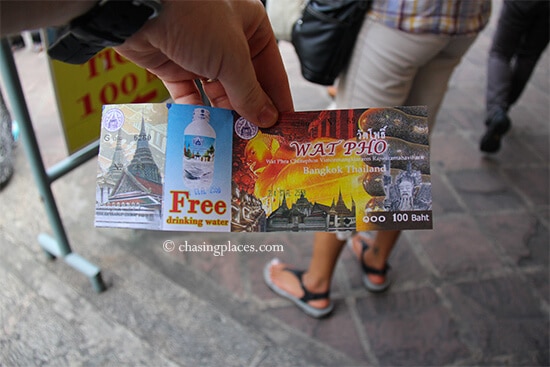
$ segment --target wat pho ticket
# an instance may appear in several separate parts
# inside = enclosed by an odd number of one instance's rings
[[[103,107],[96,192],[95,226],[159,230],[221,232],[338,231],[432,229],[432,206],[427,111],[426,107],[373,108],[284,113],[272,128],[261,129],[230,110],[201,106],[164,104],[139,104],[107,105]]]

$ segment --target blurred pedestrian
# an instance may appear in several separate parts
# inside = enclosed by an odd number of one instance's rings
[[[446,91],[449,78],[461,59],[489,20],[491,5],[490,0],[452,0],[443,2],[438,0],[374,0],[360,31],[352,58],[346,72],[340,75],[335,107],[344,108],[384,107],[427,105],[429,112],[429,128],[433,129],[438,111]],[[330,288],[335,265],[344,245],[347,241],[357,257],[363,273],[363,284],[369,291],[378,292],[388,289],[391,280],[387,277],[389,266],[387,261],[400,235],[400,231],[380,231],[370,236],[360,233],[350,237],[345,234],[315,233],[313,251],[308,270],[300,271],[275,259],[264,267],[264,279],[270,288],[278,294],[292,301],[307,314],[314,317],[325,317],[334,309],[330,296]]]
[[[485,122],[486,130],[480,142],[480,150],[489,153],[494,153],[500,150],[502,137],[507,133],[511,126],[511,121],[508,115],[509,110],[517,101],[525,88],[540,57],[548,44],[550,32],[549,26],[550,12],[550,2],[546,0],[529,1],[525,0],[505,0],[502,5],[501,12],[489,54],[486,99],[486,118]]]

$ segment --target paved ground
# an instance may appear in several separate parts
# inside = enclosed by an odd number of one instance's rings
[[[0,323],[0,365],[5,366],[97,366],[308,366],[549,365],[549,79],[549,57],[547,51],[519,104],[510,112],[514,125],[500,153],[491,157],[479,153],[477,146],[482,131],[485,65],[493,25],[482,34],[453,76],[432,140],[432,176],[434,192],[434,230],[405,232],[391,258],[394,286],[383,295],[371,295],[361,286],[359,268],[347,250],[338,263],[333,292],[337,307],[332,317],[319,321],[303,316],[295,307],[273,295],[262,283],[261,268],[273,256],[305,266],[311,253],[311,234],[230,235],[95,229],[93,225],[94,184],[96,165],[92,160],[54,184],[54,190],[74,250],[100,266],[109,290],[97,295],[86,278],[61,261],[47,261],[36,240],[38,233],[51,231],[21,147],[17,148],[16,175],[0,195],[0,280]],[[18,50],[16,57],[44,158],[49,166],[65,156],[43,54]],[[231,253],[219,258],[207,253],[165,253],[161,246],[165,240],[194,243],[283,244],[284,253],[243,254]],[[290,45],[281,44],[298,109],[324,109],[330,102],[323,88],[309,84],[299,77],[298,65]]]

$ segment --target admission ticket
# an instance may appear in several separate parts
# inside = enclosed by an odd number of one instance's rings
[[[277,124],[270,129],[261,129],[229,110],[200,106],[169,104],[126,104],[103,106],[97,180],[95,225],[99,227],[117,227],[180,231],[241,232],[390,230],[392,229],[432,229],[432,209],[427,112],[426,107],[405,107],[299,112],[282,114]]]

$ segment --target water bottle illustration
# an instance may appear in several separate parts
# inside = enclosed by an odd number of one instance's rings
[[[215,145],[216,132],[209,123],[210,117],[210,111],[204,108],[195,108],[193,115],[193,120],[184,131],[183,173],[183,179],[186,186],[190,188],[209,188],[212,183],[214,171]]]

